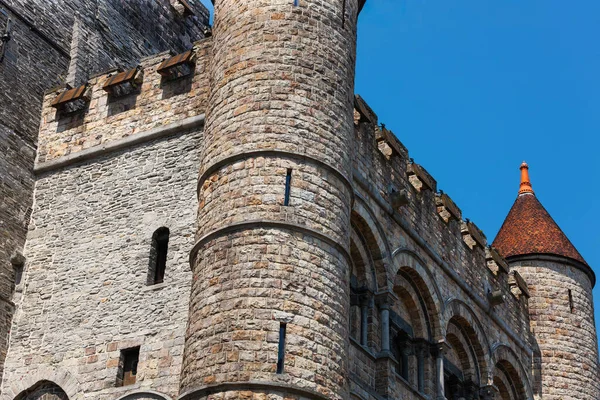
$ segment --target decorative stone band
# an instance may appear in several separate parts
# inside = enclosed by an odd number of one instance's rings
[[[220,160],[208,166],[200,175],[198,179],[197,190],[197,195],[200,196],[200,190],[203,184],[214,172],[227,165],[242,160],[259,157],[284,158],[300,160],[318,165],[331,172],[341,180],[348,189],[351,194],[353,194],[353,187],[351,181],[339,170],[315,158],[306,155],[279,150],[258,150],[254,151],[248,151],[230,156]]]
[[[233,391],[241,391],[274,392],[279,393],[283,392],[287,395],[296,395],[304,399],[325,400],[329,398],[313,390],[293,386],[286,383],[249,381],[247,382],[228,382],[212,385],[201,386],[187,391],[180,395],[179,400],[195,400],[202,399],[211,394]]]
[[[202,114],[181,120],[116,140],[112,141],[77,152],[66,155],[48,162],[39,163],[34,166],[34,174],[40,174],[55,170],[80,162],[89,160],[127,148],[160,138],[190,131],[204,125],[206,115]]]
[[[507,257],[506,260],[509,264],[520,261],[546,261],[564,263],[572,266],[580,270],[586,274],[590,280],[592,288],[595,286],[596,281],[596,277],[594,271],[588,266],[574,259],[567,257],[557,255],[547,254],[529,254],[525,255],[518,255]]]
[[[291,231],[298,232],[312,236],[334,247],[345,257],[350,265],[352,261],[349,251],[330,236],[310,228],[295,223],[270,220],[252,220],[239,223],[230,224],[209,233],[200,238],[194,245],[190,253],[189,261],[191,268],[193,268],[197,254],[201,246],[213,239],[228,233],[245,230],[249,230],[259,228],[277,228]]]

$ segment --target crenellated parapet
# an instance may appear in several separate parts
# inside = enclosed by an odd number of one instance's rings
[[[518,353],[525,366],[531,360],[532,342],[529,326],[528,302],[529,294],[527,284],[521,275],[509,269],[508,263],[497,250],[489,245],[486,236],[474,222],[465,217],[461,209],[446,192],[440,189],[438,183],[425,167],[410,157],[409,152],[392,131],[378,121],[377,116],[361,97],[356,96],[354,121],[356,138],[353,168],[356,219],[368,219],[368,213],[372,214],[374,228],[354,222],[359,236],[364,236],[364,246],[380,256],[372,256],[372,267],[377,280],[370,283],[369,272],[361,282],[375,292],[385,289],[397,292],[399,308],[394,311],[402,320],[413,323],[409,332],[399,324],[395,329],[406,332],[415,344],[420,334],[429,342],[436,340],[456,340],[444,356],[448,364],[464,364],[456,350],[460,347],[459,332],[473,328],[473,342],[479,328],[481,349],[473,352],[483,354],[477,363],[480,369],[478,373],[472,372],[472,381],[479,379],[478,386],[483,387],[486,379],[491,385],[496,377],[494,343],[510,343],[510,348]],[[396,380],[392,377],[386,378],[380,387],[381,393],[391,396],[414,396],[415,387],[419,393],[436,394],[436,387],[418,389],[421,382],[408,374],[404,380],[411,390],[392,389]],[[428,304],[429,324],[429,333],[417,333],[418,318],[410,315],[410,304]],[[401,287],[416,287],[412,302],[404,297]],[[376,328],[373,333],[372,348],[377,351],[381,338]],[[409,254],[417,258],[415,262],[401,261],[395,254]],[[377,229],[381,232],[381,244],[369,239],[369,228],[378,236]],[[528,378],[524,378],[523,396],[529,397]],[[382,373],[387,369],[380,367],[378,358],[374,366]],[[380,315],[371,317],[382,322],[386,317]],[[357,267],[358,282],[362,272]],[[401,365],[402,361],[396,356],[396,364]],[[469,391],[465,382],[461,390]],[[466,316],[469,312],[473,314],[471,321]],[[439,319],[439,327],[434,326]]]
[[[83,85],[73,88],[58,88],[46,93],[43,104],[36,169],[67,156],[73,157],[76,153],[101,146],[191,118],[203,114],[206,109],[209,94],[208,69],[212,38],[197,41],[189,51],[179,54],[165,52],[143,59],[137,67],[127,70],[113,70],[94,76]]]

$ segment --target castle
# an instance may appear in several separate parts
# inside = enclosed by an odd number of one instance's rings
[[[529,165],[522,164],[518,196],[492,246],[473,222],[462,218],[461,210],[391,132],[379,124],[375,112],[353,91],[357,21],[365,0],[216,0],[212,32],[205,8],[190,0],[159,1],[157,9],[123,9],[134,2],[78,0],[80,13],[62,11],[64,38],[50,46],[44,30],[22,15],[30,8],[0,2],[12,19],[12,33],[22,25],[22,38],[32,38],[32,47],[56,53],[42,72],[34,63],[20,73],[49,84],[65,71],[69,84],[44,92],[39,132],[14,104],[0,125],[9,157],[0,164],[13,183],[0,187],[11,206],[0,209],[5,234],[0,238],[0,292],[4,321],[0,348],[3,364],[0,400],[105,400],[227,399],[270,400],[494,399],[595,400],[600,398],[598,355],[592,296],[595,274],[541,204],[529,180]],[[15,32],[4,45],[0,74],[15,68],[10,46],[23,43]],[[143,22],[156,18],[164,29],[154,36]],[[38,84],[25,92],[23,103],[41,90]],[[0,93],[15,93],[5,82]],[[136,14],[139,23],[122,24]]]

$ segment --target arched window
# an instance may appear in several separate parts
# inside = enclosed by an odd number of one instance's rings
[[[169,236],[169,229],[165,227],[161,227],[155,231],[152,237],[152,245],[151,243],[149,266],[147,281],[147,285],[152,285],[162,283],[165,275]]]
[[[54,383],[49,381],[44,380],[39,382],[30,388],[16,396],[14,400],[69,400],[67,395],[59,386]]]

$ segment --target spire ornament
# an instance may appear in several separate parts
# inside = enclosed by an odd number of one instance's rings
[[[534,192],[532,188],[529,176],[529,167],[528,165],[524,160],[520,167],[521,173],[521,180],[520,184],[519,195],[524,194],[534,194]]]

